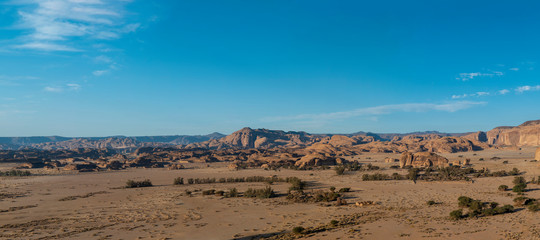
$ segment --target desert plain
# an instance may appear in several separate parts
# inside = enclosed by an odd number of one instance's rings
[[[365,171],[346,171],[339,176],[334,168],[316,168],[309,170],[255,168],[231,169],[228,163],[185,163],[183,169],[151,168],[130,168],[113,171],[83,172],[66,171],[55,169],[30,169],[31,176],[0,178],[0,238],[5,239],[266,239],[495,239],[540,239],[540,219],[537,212],[530,211],[525,207],[517,207],[510,213],[454,220],[448,216],[451,211],[458,209],[458,197],[465,196],[487,202],[514,205],[513,199],[519,195],[510,191],[500,191],[497,186],[506,185],[511,187],[514,176],[492,177],[481,177],[458,181],[389,180],[379,181],[362,181],[364,173],[407,174],[407,169],[391,167],[396,164],[385,160],[400,157],[398,153],[363,153],[347,157],[347,161],[376,166],[380,169]],[[519,169],[521,175],[528,181],[540,175],[540,167],[534,159],[536,147],[487,150],[440,154],[450,161],[470,159],[470,167],[477,169],[487,168],[492,171]],[[290,184],[283,182],[256,182],[189,184],[173,185],[174,178],[235,178],[251,176],[297,177],[306,183],[305,192],[321,190],[351,188],[340,195],[347,203],[338,206],[335,202],[295,202],[286,198]],[[271,198],[226,197],[213,194],[203,195],[205,190],[227,191],[234,187],[241,193],[250,188],[263,188],[269,186],[274,190],[275,196]],[[154,186],[138,188],[124,188],[126,181],[150,179]],[[525,195],[531,198],[540,198],[540,185],[529,183]],[[1,163],[0,171],[15,168],[16,163]],[[304,227],[303,233],[292,233],[294,227]]]

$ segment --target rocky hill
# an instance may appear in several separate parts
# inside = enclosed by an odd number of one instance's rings
[[[185,147],[188,148],[200,148],[215,149],[238,148],[242,148],[246,149],[251,148],[265,148],[265,149],[277,147],[290,147],[305,146],[310,144],[319,140],[317,136],[302,132],[287,132],[278,130],[258,129],[253,129],[246,127],[227,136],[219,139],[215,139],[203,142],[190,144]]]
[[[224,137],[225,135],[218,133],[213,133],[206,135],[193,135],[195,136],[185,135],[157,136],[145,136],[127,137],[123,136],[107,137],[70,138],[70,137],[49,136],[39,137],[0,137],[0,149],[8,150],[28,148],[43,149],[49,150],[52,149],[67,149],[90,148],[131,149],[150,146],[177,145],[184,145],[192,143],[207,141],[213,139],[218,139]]]
[[[466,138],[471,139],[475,139],[479,141],[494,145],[509,146],[540,146],[540,120],[533,121],[528,121],[520,125],[515,127],[507,126],[498,127],[491,130],[487,132],[479,132],[467,135]]]

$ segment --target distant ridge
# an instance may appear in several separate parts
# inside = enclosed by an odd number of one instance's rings
[[[136,148],[150,146],[175,145],[185,145],[193,143],[207,141],[213,139],[218,139],[224,137],[225,135],[215,132],[207,135],[181,135],[159,136],[140,136],[130,137],[124,136],[102,137],[72,137],[50,136],[20,137],[0,137],[0,149],[18,149],[25,148],[48,149],[63,149],[86,148],[116,148],[120,149],[131,148]]]

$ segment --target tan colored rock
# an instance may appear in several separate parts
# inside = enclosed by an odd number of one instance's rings
[[[535,156],[535,159],[538,161],[540,161],[540,147],[538,148],[537,148]]]
[[[313,154],[309,154],[303,157],[295,163],[295,166],[297,166],[301,168],[308,166],[316,166],[331,165],[335,165],[336,163],[336,159],[332,157],[329,157],[319,153],[315,153]]]
[[[409,166],[417,168],[422,167],[432,167],[430,166],[439,167],[444,167],[448,166],[449,160],[441,156],[431,152],[420,152],[418,153],[404,152],[400,159],[400,167],[404,167]]]
[[[385,158],[385,163],[392,163],[399,162],[399,160],[398,159],[390,158]]]
[[[512,146],[540,146],[540,120],[535,121],[529,121],[515,127],[498,127],[494,129],[487,132],[487,139],[489,144],[501,145]]]

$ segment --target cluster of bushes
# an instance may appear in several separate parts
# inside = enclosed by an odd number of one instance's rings
[[[367,164],[361,164],[357,162],[351,162],[353,163],[348,163],[339,165],[334,167],[334,171],[335,170],[337,175],[342,175],[346,172],[344,171],[367,171],[380,170],[380,167],[372,165],[371,163]]]
[[[526,180],[523,177],[519,176],[517,177],[515,177],[513,181],[514,185],[514,187],[512,189],[513,192],[520,193],[524,192],[527,186]]]
[[[325,191],[321,190],[309,192],[297,191],[289,191],[288,196],[287,194],[287,199],[296,202],[304,203],[307,202],[330,202],[338,200],[342,195],[342,193],[346,192],[350,192],[350,188],[341,188],[336,193],[336,187],[330,187],[329,191]]]
[[[272,188],[270,187],[266,187],[262,189],[254,189],[250,188],[244,192],[244,197],[255,198],[271,198],[276,196]]]
[[[515,205],[520,207],[523,206],[527,207],[529,211],[536,212],[540,210],[540,203],[536,200],[538,199],[529,198],[524,196],[520,196],[518,197],[517,197],[513,200]]]
[[[220,179],[212,178],[187,178],[187,184],[202,184],[225,183],[231,183],[252,182],[264,182],[268,183],[281,182],[285,182],[290,183],[300,181],[297,177],[278,178],[278,177],[251,176],[247,177],[227,178],[218,178]],[[185,184],[184,178],[179,177],[175,178],[173,183],[176,185],[180,185]]]
[[[30,171],[26,170],[27,171],[17,170],[10,170],[8,171],[3,171],[5,172],[0,171],[0,176],[28,176],[32,175]]]
[[[514,207],[510,205],[505,205],[500,208],[498,202],[483,202],[479,200],[475,200],[471,198],[464,196],[460,196],[458,199],[458,206],[462,208],[468,208],[469,210],[467,214],[463,214],[463,210],[459,209],[451,212],[450,217],[455,220],[469,217],[473,217],[490,216],[512,212],[514,211]]]
[[[149,187],[153,186],[150,180],[148,179],[141,181],[128,180],[126,183],[126,188],[134,188],[145,187]]]
[[[363,174],[362,177],[362,181],[375,181],[390,180],[393,178],[389,176],[391,175],[379,173],[375,173],[373,174]]]
[[[230,189],[228,192],[221,190],[216,191],[215,189],[206,190],[202,191],[202,195],[205,196],[213,195],[226,197],[229,198],[240,197],[242,196],[250,198],[271,198],[276,196],[275,192],[274,191],[271,187],[265,187],[267,188],[259,189],[254,189],[250,188],[247,190],[242,194],[235,188]],[[186,195],[190,196],[191,195],[191,191],[186,190]]]
[[[473,177],[479,178],[480,177],[492,177],[515,176],[520,174],[520,171],[516,168],[508,172],[503,170],[495,172],[491,172],[487,169],[476,170],[472,168],[462,168],[458,166],[448,166],[450,167],[432,168],[431,167],[425,168],[409,168],[407,175],[401,175],[397,173],[390,175],[378,173],[372,174],[365,174],[361,177],[363,181],[371,181],[394,180],[410,180],[414,181],[418,180],[435,181],[457,181],[464,180],[469,181]],[[540,175],[537,181],[540,184]]]

